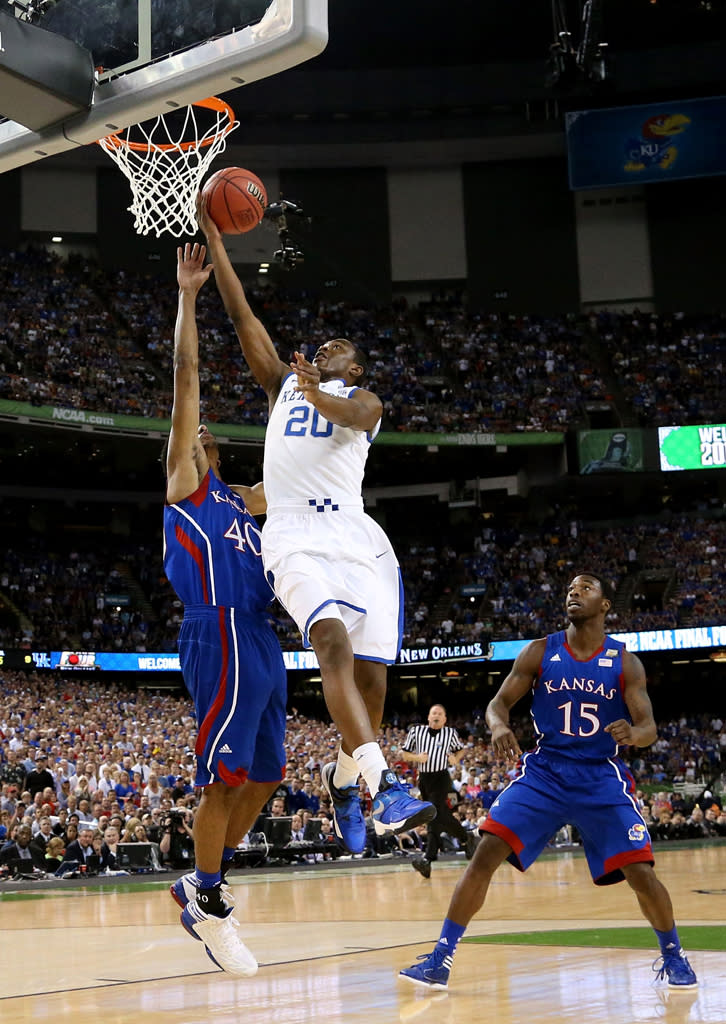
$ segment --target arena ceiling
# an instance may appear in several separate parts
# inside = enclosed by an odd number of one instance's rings
[[[509,0],[497,3],[468,0],[446,5],[414,0],[398,0],[394,3],[372,3],[368,0],[348,0],[329,4],[330,39],[327,48],[313,63],[318,67],[342,69],[455,65],[545,59],[554,36],[551,0]],[[639,51],[726,39],[726,4],[716,0],[603,0],[602,38],[616,51]],[[563,0],[559,6],[566,8],[571,31],[579,31],[578,19],[582,8],[582,0]]]

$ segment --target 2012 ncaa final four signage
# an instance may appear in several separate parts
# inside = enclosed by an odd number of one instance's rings
[[[703,469],[726,469],[726,423],[717,425],[696,425],[659,427],[658,432],[661,470],[668,471]]]
[[[133,652],[41,651],[0,649],[0,667],[73,670],[88,671],[101,670],[133,672],[180,672],[179,655],[175,652],[157,652],[143,653]],[[434,645],[401,649],[396,664],[410,666],[460,661],[475,662],[513,661],[529,641],[517,639],[489,643],[471,642],[464,644]],[[634,653],[647,653],[709,648],[726,648],[726,624],[706,627],[694,627],[611,634]],[[319,666],[313,650],[283,651],[285,666],[290,671],[318,670]]]

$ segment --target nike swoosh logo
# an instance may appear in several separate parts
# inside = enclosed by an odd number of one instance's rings
[[[382,557],[388,553],[389,552],[385,551],[375,556],[376,558],[377,559]]]

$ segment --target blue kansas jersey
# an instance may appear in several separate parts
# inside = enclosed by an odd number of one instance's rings
[[[598,760],[614,757],[618,746],[604,727],[619,719],[631,720],[623,695],[624,687],[623,662],[624,644],[607,635],[601,648],[585,661],[578,660],[568,646],[565,630],[547,636],[545,650],[534,687],[531,712],[537,736],[537,750],[575,759]]]
[[[250,616],[263,616],[272,598],[272,593],[264,575],[261,554],[261,535],[256,523],[239,496],[209,470],[196,491],[181,501],[164,507],[164,570],[176,593],[185,606],[212,605],[231,607]]]
[[[520,773],[494,801],[483,830],[499,837],[512,848],[508,860],[520,870],[525,870],[534,862],[554,834],[565,824],[574,825],[580,834],[591,875],[596,885],[608,885],[624,880],[624,868],[635,863],[653,863],[650,837],[635,796],[635,780],[625,764],[616,755],[617,746],[605,727],[616,719],[630,719],[624,700],[623,644],[606,635],[602,647],[586,660],[577,660],[567,645],[565,631],[548,636],[533,694],[532,714],[537,732],[537,748],[525,754],[520,763]]]

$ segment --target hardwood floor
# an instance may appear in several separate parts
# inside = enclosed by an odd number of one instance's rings
[[[242,1022],[383,1024],[418,1019],[424,1024],[470,1024],[479,1020],[507,1024],[613,1024],[726,1022],[726,957],[723,953],[688,951],[701,983],[694,993],[672,992],[650,971],[658,949],[644,950],[461,944],[447,992],[433,993],[398,979],[396,972],[433,947],[455,883],[465,866],[460,862],[438,862],[427,882],[405,862],[357,862],[331,870],[302,870],[283,874],[240,872],[232,878],[243,938],[261,963],[255,978],[237,981],[219,971],[179,923],[179,913],[164,880],[150,890],[35,891],[32,898],[12,899],[8,882],[0,892],[0,1020],[5,1024],[58,1020],[182,1024],[238,1024]],[[523,876],[505,865],[495,876],[484,911],[472,922],[468,934],[612,925],[643,925],[634,897],[625,884],[600,890],[592,885],[582,856],[566,854],[542,860]],[[693,850],[658,849],[657,872],[672,894],[678,924],[726,923],[726,844]]]

